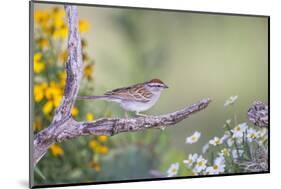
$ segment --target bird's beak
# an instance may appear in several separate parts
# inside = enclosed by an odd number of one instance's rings
[[[164,85],[164,88],[167,88],[165,89],[170,88],[166,85]]]

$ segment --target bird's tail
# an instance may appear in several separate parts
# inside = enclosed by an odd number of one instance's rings
[[[108,97],[106,96],[77,96],[77,98],[75,99],[80,100],[108,100]]]

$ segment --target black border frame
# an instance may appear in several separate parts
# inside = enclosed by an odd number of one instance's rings
[[[221,177],[228,176],[254,175],[259,174],[266,174],[270,173],[270,117],[270,15],[241,14],[237,13],[232,13],[200,11],[169,9],[158,8],[140,7],[129,6],[109,5],[82,3],[56,2],[48,1],[30,0],[29,3],[29,188],[44,188],[55,187],[78,186],[106,184],[123,183],[155,181],[184,179],[201,178]],[[63,5],[71,5],[91,7],[113,8],[122,9],[134,9],[145,10],[158,11],[175,12],[192,13],[203,14],[220,15],[237,16],[256,17],[260,17],[267,18],[268,24],[268,72],[268,108],[268,117],[269,121],[268,132],[268,171],[257,172],[241,173],[222,174],[216,175],[210,175],[190,176],[157,178],[137,179],[110,181],[95,182],[79,183],[57,184],[43,185],[33,185],[33,165],[32,160],[33,148],[33,138],[32,125],[33,119],[32,115],[33,99],[33,79],[32,81],[33,75],[32,69],[33,67],[33,37],[34,25],[33,21],[34,11],[34,3],[44,4]]]

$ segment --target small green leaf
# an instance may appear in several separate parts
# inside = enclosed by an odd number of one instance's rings
[[[46,178],[43,173],[42,173],[38,167],[35,167],[34,169],[35,173],[36,173],[44,180],[46,180]]]

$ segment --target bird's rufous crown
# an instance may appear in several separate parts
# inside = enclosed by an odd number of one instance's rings
[[[148,82],[150,83],[155,83],[164,84],[161,80],[157,79],[153,79]]]

